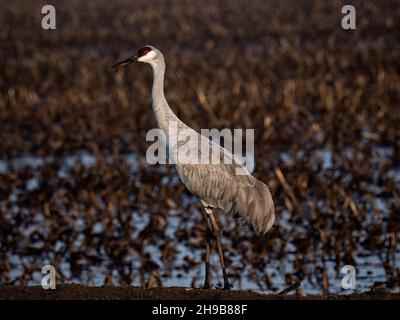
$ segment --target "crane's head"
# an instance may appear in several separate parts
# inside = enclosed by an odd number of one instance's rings
[[[157,49],[149,45],[148,45],[139,49],[137,53],[131,57],[113,65],[113,69],[114,68],[122,66],[127,65],[134,62],[140,62],[152,64],[160,58],[162,57],[162,56],[161,52]]]

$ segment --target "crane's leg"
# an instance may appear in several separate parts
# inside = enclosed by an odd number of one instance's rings
[[[221,234],[220,229],[211,209],[209,208],[205,208],[205,212],[208,217],[209,221],[207,224],[211,223],[211,230],[216,240],[217,245],[217,249],[223,274],[224,282],[224,289],[229,290],[233,286],[229,283],[228,279],[225,263],[224,255],[221,240]]]
[[[209,230],[207,230],[206,233],[206,247],[205,266],[205,281],[203,287],[205,289],[209,289],[211,286],[210,267],[210,260],[212,244],[212,239]]]
[[[212,237],[213,237],[211,221],[210,220],[205,212],[202,212],[207,225],[207,229],[205,234],[206,242],[205,266],[205,279],[203,287],[203,289],[209,289],[211,286],[210,264],[210,260],[212,245]]]

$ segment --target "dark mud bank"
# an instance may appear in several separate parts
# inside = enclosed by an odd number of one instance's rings
[[[348,295],[308,296],[285,295],[273,294],[262,294],[250,291],[229,291],[214,289],[207,290],[177,287],[147,289],[138,287],[114,287],[110,286],[98,287],[90,287],[82,285],[72,284],[60,285],[54,290],[45,290],[38,286],[31,287],[25,286],[0,286],[0,299],[11,300],[41,300],[45,299],[68,300],[98,300],[102,299],[109,300],[141,299],[145,300],[160,299],[187,300],[189,299],[218,300],[292,300],[296,299],[307,300],[318,300],[322,299],[335,300],[350,300],[391,299],[400,299],[400,294],[389,293],[382,291],[359,293]]]

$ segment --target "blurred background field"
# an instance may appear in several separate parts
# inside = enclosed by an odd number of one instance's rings
[[[148,66],[136,65],[117,72],[109,68],[112,64],[133,54],[141,45],[152,44],[163,52],[167,62],[166,95],[171,106],[181,119],[194,128],[255,128],[256,176],[269,185],[276,203],[277,223],[264,240],[228,216],[220,216],[230,275],[236,288],[274,292],[300,280],[303,294],[342,293],[340,268],[348,264],[355,265],[357,272],[357,290],[362,291],[381,286],[399,291],[400,263],[399,229],[400,216],[400,1],[263,1],[259,0],[147,1],[51,1],[57,11],[57,30],[41,30],[43,1],[0,1],[0,284],[40,284],[42,265],[51,264],[57,268],[60,283],[77,282],[90,285],[201,286],[203,278],[204,230],[200,206],[179,181],[173,166],[149,166],[146,162],[146,132],[156,126],[151,107],[151,72]],[[341,7],[346,4],[354,4],[357,14],[357,30],[341,29]],[[215,255],[213,270],[215,285],[221,285],[218,264]]]

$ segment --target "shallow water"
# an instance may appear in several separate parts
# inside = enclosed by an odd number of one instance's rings
[[[168,267],[173,270],[167,275],[163,275],[164,265],[160,248],[164,239],[156,239],[150,243],[143,244],[145,253],[149,254],[153,262],[159,265],[161,283],[165,286],[200,286],[204,275],[201,260],[204,248],[193,250],[185,241],[177,242],[175,236],[182,227],[182,214],[173,208],[168,210],[166,221],[165,237],[172,243],[177,253]],[[280,257],[273,253],[262,270],[255,269],[252,264],[242,265],[241,258],[242,252],[230,247],[231,269],[241,268],[240,278],[231,279],[236,289],[250,289],[262,292],[279,291],[286,287],[285,277],[295,271],[293,268],[297,250],[296,245],[289,241],[285,246],[284,255]],[[357,279],[357,291],[370,290],[374,283],[388,281],[381,259],[373,252],[367,250],[359,244],[353,254],[356,263]],[[24,275],[23,266],[32,265],[36,270],[28,281],[29,285],[39,285],[42,277],[38,265],[51,264],[56,252],[64,250],[66,245],[59,240],[53,248],[54,252],[44,252],[36,254],[8,252],[6,257],[10,266],[10,282]],[[83,269],[77,274],[72,272],[68,253],[57,263],[66,282],[78,282],[101,287],[112,268],[112,262],[107,255],[98,263],[92,265],[83,259],[79,260]],[[327,258],[323,264],[306,260],[304,268],[310,270],[310,275],[302,280],[301,289],[307,294],[322,294],[321,280],[314,271],[317,266],[325,269],[328,277],[330,293],[350,294],[353,290],[342,290],[341,283],[343,276],[334,260]],[[56,160],[51,157],[46,158],[30,155],[26,155],[6,161],[0,161],[0,174],[6,174],[11,170],[17,170],[27,166],[37,171],[41,169],[45,163],[51,163]],[[79,163],[88,169],[96,165],[98,161],[95,155],[87,152],[81,152],[61,158],[58,174],[59,178],[68,178],[72,169]],[[29,226],[20,225],[21,232],[25,237],[22,242],[35,232],[40,232],[43,236],[47,236],[45,219],[42,212],[35,215]],[[148,225],[151,213],[136,211],[132,215],[132,224],[135,228],[131,236],[136,239]],[[293,229],[300,232],[307,229],[306,225],[294,225],[289,212],[284,210],[279,215],[276,224],[289,235]],[[317,149],[314,156],[316,162],[322,161],[322,168],[327,171],[333,167],[333,156],[329,149]],[[138,156],[133,153],[122,156],[123,160],[129,167],[133,175],[138,169]],[[221,285],[222,274],[219,269],[218,257],[215,253],[212,257],[214,284]],[[135,271],[140,269],[141,263],[136,254],[128,254],[124,261]],[[25,181],[27,190],[31,191],[41,187],[38,178],[34,176]],[[163,176],[162,184],[179,185],[178,176],[173,171],[172,176]],[[191,229],[200,221],[200,214],[196,212],[190,216],[185,227]],[[101,221],[96,221],[92,227],[92,235],[101,235],[106,232]],[[192,196],[184,194],[182,204],[185,209],[198,202]],[[74,221],[75,232],[82,232],[85,226],[85,217],[80,217]],[[17,188],[12,193],[12,199],[8,200],[13,204],[15,210],[29,209],[18,207],[17,198],[21,191]],[[386,201],[377,197],[376,202],[380,212],[387,213]],[[293,160],[289,153],[280,153],[281,160],[290,166]],[[181,266],[186,264],[185,259],[193,259],[197,265],[182,270]],[[84,241],[84,235],[80,234],[74,242],[74,247],[80,247]],[[40,252],[44,246],[45,241],[36,241],[32,247]],[[395,268],[400,266],[400,250],[398,249],[394,257]],[[111,276],[115,285],[120,283],[119,274],[114,270]],[[391,174],[396,180],[400,178],[399,169],[392,169]],[[139,274],[133,277],[132,285],[141,285]],[[266,276],[270,277],[272,287],[267,286],[262,280]],[[224,227],[233,222],[222,217]],[[225,237],[224,242],[228,248],[232,239]],[[241,246],[251,248],[252,243],[246,242]],[[379,151],[388,156],[388,150],[383,149]],[[372,214],[367,215],[369,220],[374,221]],[[317,254],[324,255],[322,251]]]
[[[281,290],[285,287],[285,275],[293,273],[293,263],[296,258],[296,246],[290,243],[286,246],[284,258],[278,258],[271,257],[266,267],[262,270],[254,270],[252,265],[244,265],[241,278],[232,280],[235,288],[255,290],[268,293],[271,289],[257,279],[268,275],[273,283],[272,290]],[[166,277],[161,277],[162,285],[167,286],[191,286],[194,282],[195,286],[200,286],[204,275],[201,264],[202,250],[194,251],[183,242],[175,242],[175,249],[178,253],[174,258],[173,266],[178,266]],[[359,246],[355,254],[357,266],[357,291],[369,290],[377,282],[385,282],[387,278],[382,263],[377,255]],[[101,264],[90,265],[82,259],[83,272],[73,276],[67,255],[58,264],[63,275],[72,282],[81,282],[96,286],[102,285],[109,271],[111,262],[106,257]],[[4,173],[27,166],[39,171],[44,164],[55,160],[49,157],[44,159],[33,155],[27,155],[7,161],[0,161],[0,172]],[[67,177],[74,166],[79,163],[88,169],[97,163],[96,156],[87,152],[82,152],[64,157],[58,173],[60,178]],[[20,255],[9,252],[7,259],[11,266],[11,281],[23,275],[22,265],[30,264],[39,260],[28,255]],[[343,275],[337,272],[337,266],[334,261],[327,260],[323,267],[327,272],[331,293],[349,293],[353,290],[343,290],[340,285]],[[178,211],[172,208],[167,216],[165,236],[171,241],[179,230],[182,218]],[[135,226],[133,237],[137,237],[140,233],[149,223],[149,215],[138,212],[134,212],[132,216],[132,222]],[[315,276],[311,276],[302,281],[302,290],[307,294],[321,294],[320,280]],[[45,227],[43,213],[36,215],[34,221],[22,232],[27,237],[38,230],[45,235]],[[160,275],[163,269],[162,254],[158,242],[146,245],[145,250],[159,266]],[[329,149],[320,149],[315,151],[315,161],[322,161],[322,168],[327,169],[332,169],[332,155]],[[284,210],[278,218],[277,224],[287,230],[294,227],[290,220],[290,213]],[[128,154],[123,157],[133,173],[138,169],[137,154]],[[221,279],[218,257],[215,253],[212,258],[213,272],[214,279]],[[188,257],[196,261],[199,265],[184,272],[179,268]],[[140,267],[140,262],[134,254],[126,256],[127,261],[134,269]],[[32,278],[27,282],[31,285],[39,284],[42,276],[40,271],[32,272]],[[37,179],[33,177],[26,181],[27,189],[31,191],[39,187]],[[92,233],[101,235],[104,231],[104,227],[101,222],[95,222]],[[78,218],[74,227],[77,232],[81,232],[86,224],[83,218]],[[183,199],[183,206],[187,207],[198,200],[186,194]],[[234,268],[240,265],[240,253],[234,252],[231,265]],[[280,158],[289,166],[293,160],[289,153],[282,153]],[[164,177],[161,183],[179,183],[177,176],[174,172],[172,179]],[[382,199],[377,199],[377,205],[381,211],[385,213],[386,205]],[[47,252],[47,258],[42,259],[42,264],[51,264],[52,253]],[[112,276],[114,283],[119,284],[119,274],[114,270]],[[74,246],[79,247],[84,240],[83,235],[75,240]],[[400,250],[396,250],[395,263],[398,267],[400,261]],[[66,245],[59,241],[53,249],[57,251]],[[35,242],[35,248],[40,250],[44,242]],[[188,220],[188,228],[192,227],[197,221]],[[132,284],[140,285],[139,277],[135,277]],[[14,190],[12,203],[17,197],[19,190]],[[399,178],[399,171],[392,170],[394,177]],[[313,266],[311,261],[305,267],[312,270]],[[229,244],[230,239],[224,239],[225,244]],[[299,231],[302,226],[295,226]],[[382,150],[386,155],[388,150]],[[225,218],[223,223],[229,223]],[[252,243],[245,243],[247,247]],[[89,272],[91,276],[89,281]]]

